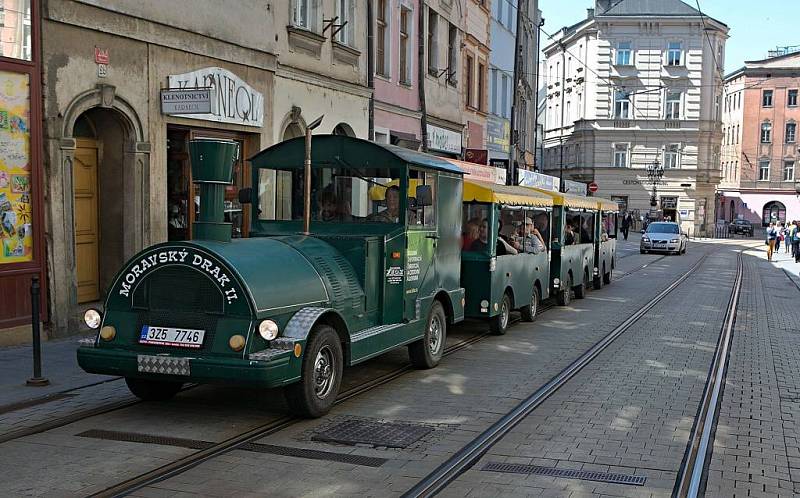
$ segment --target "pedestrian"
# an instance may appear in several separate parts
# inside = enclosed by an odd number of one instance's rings
[[[789,253],[792,246],[791,233],[791,228],[794,222],[790,225],[788,221],[787,221],[783,229],[785,253]]]
[[[774,222],[770,222],[766,232],[766,238],[765,242],[768,247],[767,252],[768,261],[772,261],[773,251],[774,253],[777,236],[777,231]]]
[[[621,230],[625,241],[629,240],[628,239],[628,235],[632,218],[631,214],[626,212],[623,216],[621,226]]]
[[[791,234],[793,254],[795,263],[800,263],[800,221],[795,220],[793,229]]]
[[[775,241],[775,251],[778,252],[780,251],[780,246],[781,242],[783,239],[783,226],[782,222],[778,222],[777,226],[775,228],[777,232],[777,235]]]

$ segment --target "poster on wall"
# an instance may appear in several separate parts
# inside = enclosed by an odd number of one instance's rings
[[[0,264],[25,262],[33,260],[33,241],[32,224],[29,107],[29,82],[27,74],[22,74],[0,71]]]

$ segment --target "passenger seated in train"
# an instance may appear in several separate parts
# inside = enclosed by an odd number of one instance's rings
[[[481,222],[479,218],[472,218],[465,224],[464,231],[462,235],[462,250],[469,250],[473,242],[479,238],[479,235]]]
[[[565,246],[570,245],[574,245],[576,242],[575,234],[573,228],[571,224],[567,223],[565,226],[564,243]]]
[[[523,251],[526,253],[538,253],[544,251],[546,246],[544,241],[538,229],[535,227],[532,219],[528,216],[524,217],[524,222],[521,228],[520,238],[513,243],[514,248],[519,251]]]
[[[488,248],[488,235],[489,231],[487,219],[483,219],[480,225],[478,239],[472,242],[468,251],[475,252],[486,252]],[[508,243],[502,237],[498,236],[496,248],[496,254],[498,255],[517,254],[517,251]]]

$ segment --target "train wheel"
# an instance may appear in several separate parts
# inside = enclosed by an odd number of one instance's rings
[[[447,320],[443,307],[439,301],[433,301],[429,314],[424,335],[422,339],[413,343],[408,346],[409,356],[412,363],[416,368],[423,369],[427,369],[435,367],[441,359],[443,353],[446,337]]]
[[[130,391],[137,397],[146,401],[165,401],[171,399],[182,387],[184,383],[178,382],[174,382],[150,380],[131,378],[125,378],[126,383]]]
[[[535,320],[538,310],[538,306],[540,298],[538,289],[535,285],[533,288],[530,304],[521,308],[522,319],[527,322],[531,322]]]
[[[327,325],[317,325],[311,331],[310,338],[307,342],[302,364],[300,381],[285,388],[285,396],[290,409],[296,415],[312,418],[319,417],[326,414],[331,408],[338,394],[342,376],[343,366],[343,358],[342,347],[338,336],[334,329]]]
[[[582,299],[585,297],[587,288],[589,283],[588,273],[585,274],[583,281],[578,285],[573,288],[575,297],[577,299]]]
[[[510,320],[511,306],[511,299],[507,292],[505,293],[500,306],[500,313],[494,317],[490,319],[490,329],[493,334],[498,335],[504,335],[507,331]]]
[[[566,283],[562,282],[562,289],[558,291],[557,298],[558,304],[562,306],[568,306],[570,303],[572,295],[572,277],[570,274]]]

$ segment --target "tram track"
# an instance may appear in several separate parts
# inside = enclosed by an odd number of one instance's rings
[[[499,441],[532,412],[565,385],[579,372],[670,294],[699,269],[709,254],[705,253],[693,266],[677,279],[626,319],[550,380],[508,412],[477,437],[464,446],[403,494],[403,498],[434,496],[448,486],[452,481],[472,467],[493,445]]]

